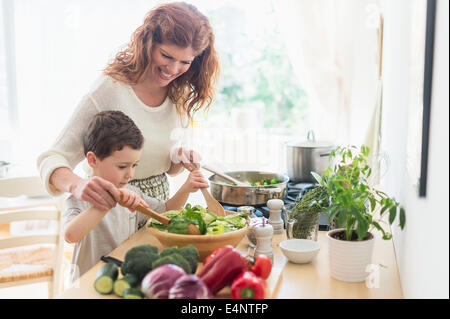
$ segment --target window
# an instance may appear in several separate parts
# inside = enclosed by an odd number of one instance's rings
[[[221,65],[221,75],[217,90],[216,99],[206,117],[199,120],[196,137],[198,138],[196,148],[200,148],[208,161],[217,165],[224,164],[223,168],[240,170],[247,169],[268,169],[281,172],[285,171],[284,142],[295,137],[306,136],[308,101],[304,90],[300,87],[294,75],[283,38],[278,27],[278,18],[272,0],[244,1],[230,1],[217,2],[207,1],[192,1],[209,17],[216,36],[216,46],[219,53]]]
[[[14,61],[10,60],[5,64],[5,44],[1,42],[9,37],[0,37],[0,61],[2,68],[11,67],[15,81],[4,79],[5,72],[0,73],[0,109],[1,133],[0,142],[15,146],[9,152],[16,163],[35,171],[36,158],[42,151],[51,146],[69,118],[73,110],[109,60],[119,49],[128,42],[133,31],[142,23],[145,13],[161,1],[134,0],[133,3],[115,0],[82,1],[78,0],[1,0],[14,9],[9,30],[2,25],[2,32],[8,32],[15,48]],[[283,158],[274,158],[275,154],[281,154],[284,140],[293,134],[305,136],[304,122],[307,111],[307,98],[304,92],[297,84],[278,27],[272,0],[219,1],[193,0],[188,1],[209,17],[216,34],[216,43],[221,61],[221,77],[218,84],[216,100],[207,114],[199,114],[197,119],[204,148],[200,150],[207,160],[210,154],[216,155],[211,161],[222,162],[229,167],[247,165],[261,169],[270,166],[278,171],[283,171]],[[13,134],[6,124],[10,125],[12,116],[17,116],[16,126],[17,130],[16,142],[12,142]],[[5,98],[17,90],[17,103],[6,105]],[[1,143],[2,153],[6,148]],[[52,125],[41,125],[44,121]]]
[[[277,25],[277,18],[271,0],[259,0],[242,2],[230,1],[220,4],[210,4],[211,8],[206,10],[216,33],[217,45],[221,60],[222,74],[214,109],[214,113],[225,112],[231,115],[233,109],[255,107],[264,115],[258,126],[265,128],[292,128],[300,121],[304,119],[307,104],[306,95],[296,82],[283,40]]]

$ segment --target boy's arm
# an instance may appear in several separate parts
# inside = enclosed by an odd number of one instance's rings
[[[69,243],[73,243],[77,242],[83,238],[87,234],[101,221],[108,211],[102,211],[94,207],[90,207],[77,216],[73,219],[65,226],[64,235],[65,240]]]
[[[166,205],[167,210],[177,210],[182,209],[188,198],[190,193],[198,191],[199,188],[205,188],[210,187],[206,181],[198,168],[197,170],[190,171],[190,173],[186,181],[181,187],[178,191],[171,199],[167,200]]]
[[[189,189],[185,189],[187,188],[184,183],[183,185],[176,193],[173,197],[166,201],[166,210],[181,210],[184,206],[188,198],[190,193]]]

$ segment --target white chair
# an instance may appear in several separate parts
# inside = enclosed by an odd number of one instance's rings
[[[62,283],[62,270],[64,246],[64,240],[62,234],[61,211],[61,203],[49,197],[41,182],[39,177],[21,177],[19,178],[6,178],[0,179],[0,198],[17,198],[18,205],[0,205],[0,224],[6,224],[17,221],[38,220],[56,221],[58,231],[54,234],[38,233],[20,236],[9,236],[5,238],[0,238],[0,288],[43,282],[48,282],[48,295],[50,299],[61,293]]]

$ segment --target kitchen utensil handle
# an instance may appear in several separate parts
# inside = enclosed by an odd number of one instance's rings
[[[149,208],[145,207],[141,204],[139,204],[136,208],[136,210],[144,214],[157,220],[163,224],[165,226],[167,226],[170,221],[170,219],[162,215],[161,215]],[[123,203],[122,198],[119,202],[120,205],[126,207],[128,207]]]
[[[136,210],[157,220],[166,226],[169,224],[170,220],[170,219],[162,215],[161,215],[154,211],[149,208],[145,207],[141,204],[137,206]]]
[[[207,165],[202,165],[201,167],[219,176],[239,186],[248,186],[248,185],[242,182],[237,180],[230,176],[216,170]]]
[[[121,267],[123,262],[120,260],[110,256],[101,256],[101,260],[107,263],[110,262],[114,263],[115,264],[119,267]]]

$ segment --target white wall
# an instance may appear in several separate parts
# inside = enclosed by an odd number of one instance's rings
[[[413,101],[408,100],[409,90],[409,39],[416,34],[410,34],[410,23],[416,23],[410,19],[412,2],[409,0],[383,1],[382,11],[385,18],[383,79],[384,83],[382,132],[383,136],[382,147],[389,154],[390,167],[382,182],[386,191],[399,199],[406,209],[406,226],[402,232],[397,226],[393,226],[394,241],[403,291],[405,298],[449,298],[449,172],[449,94],[448,90],[449,80],[449,2],[445,0],[437,0],[434,62],[431,113],[427,192],[426,198],[418,198],[415,180],[407,167],[407,141],[413,132],[408,132],[408,118],[411,114]]]

